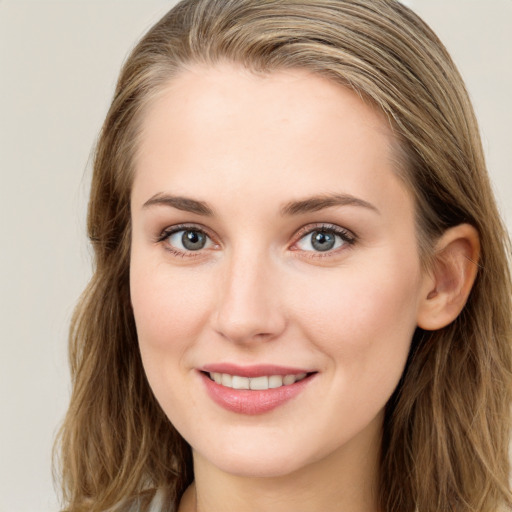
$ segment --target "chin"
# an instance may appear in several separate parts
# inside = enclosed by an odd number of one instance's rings
[[[259,444],[248,446],[247,441],[243,447],[232,445],[222,450],[217,450],[213,453],[207,449],[201,453],[194,451],[194,457],[198,456],[222,472],[235,476],[245,478],[274,478],[285,477],[295,473],[315,462],[326,457],[329,453],[310,453],[295,446],[291,447],[282,446],[278,448],[269,443],[263,447]]]
[[[264,460],[260,459],[256,460],[238,456],[227,459],[224,458],[215,466],[220,470],[231,475],[243,478],[278,478],[287,476],[301,469],[305,465],[295,461],[289,461],[279,457]]]

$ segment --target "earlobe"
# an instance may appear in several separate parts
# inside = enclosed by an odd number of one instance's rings
[[[423,295],[420,302],[417,321],[418,326],[426,330],[437,330],[451,323],[461,312],[468,298],[477,274],[480,251],[479,237],[475,228],[468,224],[461,224],[447,230],[441,237],[436,245],[433,264],[430,273],[424,277]]]

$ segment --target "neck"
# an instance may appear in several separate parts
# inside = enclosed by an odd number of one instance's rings
[[[194,463],[195,481],[185,494],[180,505],[179,512],[237,512],[241,510],[245,512],[259,512],[271,510],[275,512],[295,512],[300,509],[310,512],[378,512],[378,468],[380,448],[380,428],[378,434],[374,431],[365,436],[339,448],[327,456],[308,464],[289,474],[272,477],[257,477],[233,475],[216,467],[199,454],[194,452]]]

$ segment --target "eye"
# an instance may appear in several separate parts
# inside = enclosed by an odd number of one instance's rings
[[[327,252],[335,250],[345,245],[352,245],[355,241],[355,237],[347,231],[341,228],[332,226],[332,227],[323,226],[312,230],[310,230],[297,241],[296,246],[299,250],[310,252]]]
[[[178,253],[183,253],[199,251],[203,249],[207,249],[214,246],[213,242],[207,234],[200,229],[191,227],[185,229],[178,227],[176,227],[163,233],[159,241],[166,242],[171,250]]]

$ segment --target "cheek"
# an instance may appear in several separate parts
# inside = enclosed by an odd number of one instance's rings
[[[399,259],[386,262],[381,259],[380,264],[352,266],[316,279],[313,286],[311,282],[303,281],[304,292],[297,300],[294,307],[308,338],[315,341],[319,349],[330,355],[333,363],[337,365],[353,366],[354,371],[372,370],[381,368],[385,365],[401,366],[405,362],[416,323],[418,296],[420,283],[418,266]]]
[[[175,355],[185,350],[198,336],[208,316],[206,304],[211,303],[211,289],[205,282],[204,277],[187,271],[179,270],[172,272],[170,268],[161,263],[154,266],[147,260],[134,257],[132,261],[130,279],[131,296],[140,348],[143,356],[147,358],[153,356],[158,358],[167,353]]]
[[[179,431],[187,425],[182,423],[195,409],[195,397],[189,393],[189,387],[184,383],[190,374],[191,366],[186,354],[194,346],[205,323],[207,317],[205,304],[211,300],[203,279],[198,278],[179,270],[171,272],[171,268],[158,261],[152,266],[150,257],[142,258],[132,255],[130,274],[131,297],[140,351],[146,376],[155,396],[173,424]]]

